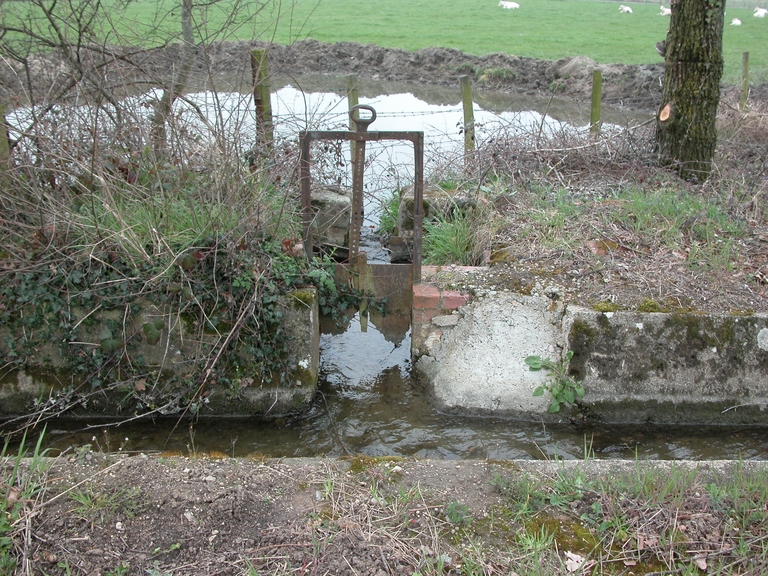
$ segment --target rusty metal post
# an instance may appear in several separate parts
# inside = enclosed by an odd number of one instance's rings
[[[412,263],[413,269],[413,284],[419,284],[421,280],[422,235],[423,219],[423,160],[424,138],[423,132],[418,132],[413,140],[414,148],[414,242]]]
[[[360,237],[364,215],[364,189],[365,145],[366,141],[364,137],[355,139],[355,152],[353,156],[353,193],[350,241],[350,261],[356,261],[359,255]],[[376,113],[372,106],[364,105],[357,105],[352,108],[349,113],[351,121],[355,122],[357,136],[365,134],[369,125],[376,120]],[[363,109],[371,113],[370,118],[361,118],[360,113]]]
[[[349,75],[347,78],[347,90],[348,110],[350,114],[349,127],[349,131],[357,131],[357,127],[354,120],[353,110],[358,106],[359,102],[357,79],[354,75]],[[350,157],[353,163],[355,159],[355,146],[354,142],[350,142]]]
[[[311,176],[310,167],[311,163],[310,150],[311,139],[307,133],[302,133],[300,137],[300,187],[302,202],[302,220],[304,236],[303,241],[307,258],[311,259],[313,255],[312,235],[311,231],[313,216],[311,206]]]

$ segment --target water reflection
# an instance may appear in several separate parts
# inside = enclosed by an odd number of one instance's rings
[[[176,426],[175,420],[125,425],[102,430],[94,424],[56,422],[47,433],[47,446],[58,450],[87,443],[103,449],[137,451],[221,452],[240,457],[256,453],[276,457],[340,456],[359,453],[374,456],[394,455],[446,459],[581,459],[588,455],[600,459],[676,460],[768,459],[768,437],[762,428],[712,428],[688,427],[569,425],[554,426],[492,418],[467,417],[441,414],[430,405],[428,391],[410,376],[410,336],[397,345],[390,342],[370,322],[366,333],[361,332],[358,318],[353,318],[346,332],[321,336],[322,380],[316,402],[305,415],[265,423],[239,419],[185,421]]]

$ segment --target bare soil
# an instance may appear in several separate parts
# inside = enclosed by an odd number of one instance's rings
[[[116,574],[184,575],[307,574],[327,575],[504,574],[641,574],[667,574],[663,568],[730,558],[742,536],[705,493],[702,482],[712,481],[712,473],[732,473],[726,463],[713,463],[690,475],[676,471],[674,478],[687,477],[676,500],[660,498],[661,506],[632,497],[594,491],[592,482],[641,473],[634,463],[591,462],[587,464],[547,462],[435,461],[389,458],[354,458],[346,460],[275,460],[183,457],[171,455],[149,457],[84,453],[56,459],[49,471],[47,489],[37,501],[28,503],[18,530],[17,548],[25,561],[17,573],[29,574],[106,576]],[[581,520],[602,509],[622,510],[631,540],[614,546],[614,555],[597,566],[594,558],[577,567],[566,563],[576,557],[585,558],[605,535]],[[525,509],[529,503],[508,499],[521,489],[520,498],[540,499],[557,493],[569,503],[530,503],[530,513],[517,518],[512,510]],[[539,534],[545,527],[556,539],[543,549],[518,545],[522,537]],[[647,464],[660,479],[670,477],[669,463]],[[755,555],[751,568],[740,561],[747,574],[759,574],[767,566]],[[674,547],[665,542],[670,530],[677,534]]]
[[[33,524],[29,556],[33,573],[38,574],[71,574],[105,575],[121,566],[130,566],[129,574],[145,574],[154,567],[158,574],[246,574],[250,562],[255,574],[414,574],[423,556],[436,556],[443,549],[439,535],[420,530],[429,516],[439,515],[440,504],[460,500],[480,518],[502,502],[489,484],[492,467],[483,463],[397,461],[366,464],[364,474],[349,473],[350,461],[278,461],[139,457],[108,459],[96,454],[90,461],[59,460],[50,472],[53,484]],[[384,497],[419,486],[419,497],[399,510],[384,504]],[[101,503],[93,507],[79,505],[72,497],[76,493],[90,494]],[[338,500],[344,500],[348,514],[340,517]],[[381,501],[376,502],[373,487],[381,491]]]

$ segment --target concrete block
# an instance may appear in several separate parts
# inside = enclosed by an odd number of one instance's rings
[[[620,312],[606,314],[587,309],[573,308],[568,313],[568,346],[574,352],[569,372],[581,382],[587,392],[583,401],[583,411],[588,417],[613,422],[638,422],[724,424],[768,424],[768,353],[764,341],[768,328],[768,317],[761,315],[749,316]]]

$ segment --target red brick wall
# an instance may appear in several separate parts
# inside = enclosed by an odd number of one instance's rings
[[[470,302],[472,294],[454,290],[441,290],[437,286],[427,283],[414,285],[413,290],[412,325],[412,356],[417,357],[427,352],[424,345],[431,339],[440,338],[446,328],[445,322],[434,322],[435,317],[450,315],[456,310]],[[430,271],[429,267],[425,267],[424,274],[427,279]]]

